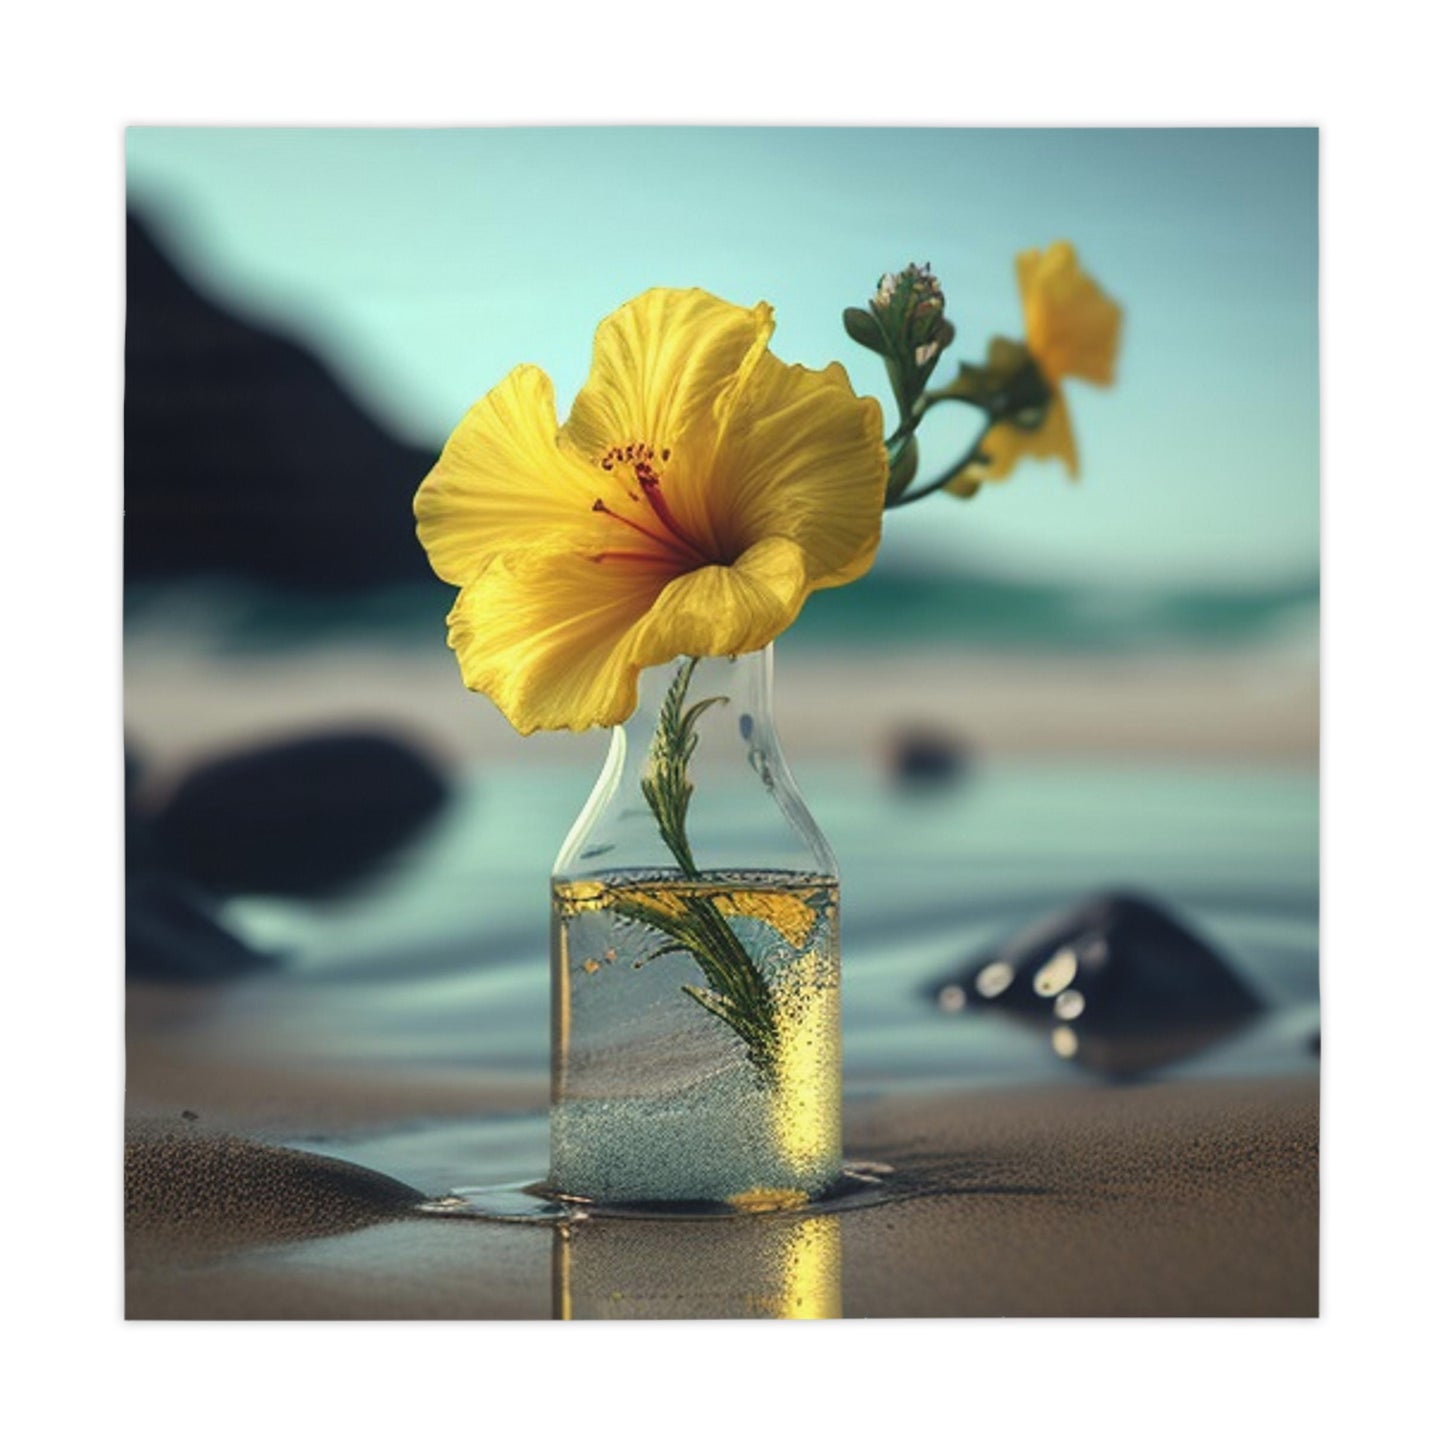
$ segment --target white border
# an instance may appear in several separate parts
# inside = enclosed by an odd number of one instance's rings
[[[19,926],[11,968],[11,1318],[22,1343],[11,1412],[59,1440],[95,1430],[141,1428],[153,1439],[384,1438],[525,1431],[593,1435],[605,1418],[624,1423],[628,1438],[777,1436],[806,1428],[904,1435],[928,1423],[962,1438],[1295,1439],[1323,1425],[1413,1439],[1403,1420],[1428,1418],[1435,1195],[1422,1176],[1435,1144],[1429,1040],[1437,936],[1423,915],[1438,893],[1438,664],[1440,485],[1433,430],[1441,330],[1434,197],[1438,50],[1421,29],[1425,8],[1385,2],[1337,21],[1319,7],[1225,0],[1206,8],[1023,0],[1015,7],[873,7],[614,5],[310,5],[259,0],[241,9],[173,3],[31,8],[7,20],[4,262],[10,359],[4,559],[9,786],[22,800],[6,817]],[[663,121],[771,123],[1323,124],[1326,672],[1326,1318],[1322,1324],[954,1324],[550,1334],[519,1326],[121,1327],[115,1220],[119,890],[119,502],[122,126],[128,123],[498,124]],[[703,1352],[731,1361],[722,1385]]]

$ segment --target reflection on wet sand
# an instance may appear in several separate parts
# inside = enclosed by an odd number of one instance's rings
[[[558,1319],[818,1319],[842,1317],[841,1224],[831,1215],[781,1215],[732,1220],[591,1219],[557,1227],[553,1249],[553,1316]]]

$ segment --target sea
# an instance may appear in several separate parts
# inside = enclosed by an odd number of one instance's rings
[[[940,1008],[939,983],[1028,924],[1107,889],[1146,896],[1209,944],[1267,1008],[1214,1043],[1159,1066],[1169,1076],[1235,1076],[1316,1068],[1319,1054],[1319,813],[1317,769],[1304,763],[1141,757],[994,756],[984,751],[953,777],[925,787],[905,787],[886,769],[823,756],[792,759],[801,790],[839,860],[845,1091],[1090,1078],[1081,1056],[1062,1057],[1049,1035],[998,1010]],[[226,921],[259,948],[273,951],[297,990],[295,1028],[309,1050],[360,1066],[376,1060],[545,1075],[549,1053],[548,887],[553,858],[591,788],[597,763],[506,765],[481,760],[457,776],[442,818],[362,888],[323,903],[240,897],[226,904]],[[945,642],[1006,655],[1130,656],[1318,646],[1318,578],[1256,590],[1075,586],[881,572],[813,600],[787,638],[791,650],[821,654]],[[256,658],[357,643],[435,648],[448,589],[424,585],[342,597],[294,597],[235,585],[186,590],[130,585],[125,602],[127,663],[183,619],[211,656]],[[735,829],[745,843],[752,800],[738,798]]]

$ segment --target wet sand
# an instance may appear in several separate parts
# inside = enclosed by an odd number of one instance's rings
[[[847,1101],[846,1152],[894,1168],[882,1202],[825,1216],[770,1215],[728,1220],[588,1220],[568,1228],[426,1216],[416,1205],[459,1184],[499,1184],[535,1176],[545,1158],[545,1079],[399,1067],[350,1072],[297,1058],[245,1067],[208,1053],[173,989],[134,989],[128,1060],[126,1308],[129,1319],[329,1319],[808,1316],[1314,1316],[1318,1311],[1318,1077],[1278,1078],[885,1092]]]

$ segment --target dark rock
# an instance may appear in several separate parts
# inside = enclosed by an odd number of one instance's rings
[[[275,956],[254,950],[217,921],[218,901],[193,884],[171,874],[140,868],[128,869],[125,896],[126,973],[131,978],[176,982],[217,982],[275,963]]]
[[[895,781],[909,788],[925,789],[956,783],[965,775],[968,765],[968,746],[959,736],[923,727],[907,727],[896,733],[889,743],[890,772]]]
[[[382,734],[354,732],[321,735],[236,754],[197,769],[185,778],[152,821],[157,855],[166,867],[219,893],[254,893],[301,897],[325,896],[355,884],[419,834],[438,813],[447,796],[447,785],[433,764],[412,747]]]
[[[231,314],[196,290],[179,272],[139,218],[127,219],[127,293],[124,402],[125,570],[127,581],[217,574],[316,590],[427,580],[432,576],[414,534],[411,499],[437,452],[404,444],[370,417],[308,349],[281,335]]]
[[[176,982],[216,982],[274,963],[276,956],[253,949],[219,921],[220,900],[169,868],[161,857],[152,820],[137,803],[136,793],[144,770],[140,761],[127,745],[125,753],[125,956],[127,977]]]
[[[1085,1067],[1119,1078],[1142,1073],[1193,1053],[1230,1034],[1262,1009],[1261,1002],[1219,953],[1150,900],[1123,892],[1095,896],[1049,917],[969,961],[960,971],[930,987],[936,1005],[948,1012],[991,1011],[1048,1030],[1056,1053]]]

